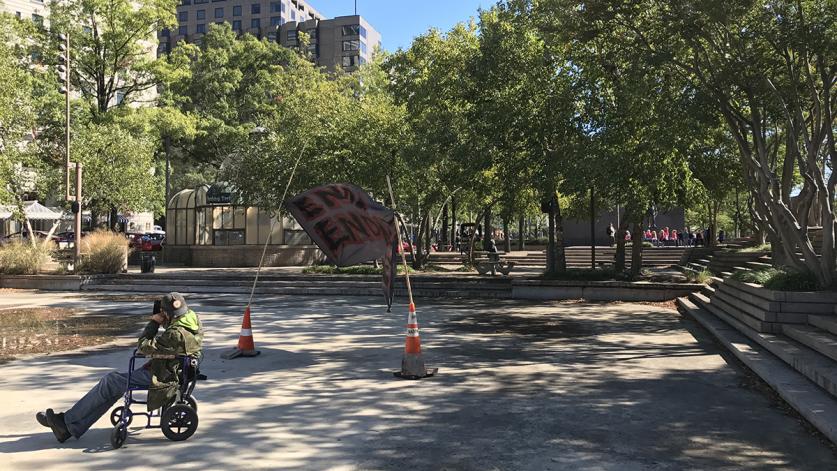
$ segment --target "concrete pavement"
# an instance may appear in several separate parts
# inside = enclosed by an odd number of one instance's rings
[[[418,382],[397,381],[390,373],[400,366],[406,308],[387,315],[376,298],[338,298],[278,297],[260,300],[253,308],[254,335],[261,357],[224,362],[218,355],[236,343],[244,298],[230,295],[217,300],[201,297],[192,300],[207,329],[204,371],[211,378],[197,387],[200,425],[194,437],[183,443],[168,442],[159,430],[134,430],[123,450],[109,450],[110,425],[104,417],[84,438],[60,444],[33,420],[35,412],[46,407],[67,408],[107,371],[126,368],[130,349],[79,356],[51,356],[0,365],[0,452],[4,468],[17,469],[306,469],[448,469],[452,470],[583,469],[597,470],[696,469],[833,469],[837,464],[835,453],[753,382],[752,378],[724,359],[720,350],[696,324],[673,311],[644,305],[459,301],[455,304],[436,303],[417,306],[425,356],[441,373],[435,378]],[[116,303],[75,295],[41,295],[18,292],[0,296],[0,309],[6,302],[76,305],[109,312],[147,313],[148,303]]]

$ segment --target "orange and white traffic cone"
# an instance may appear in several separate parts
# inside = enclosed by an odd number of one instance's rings
[[[405,347],[401,371],[393,374],[398,377],[404,379],[412,379],[414,380],[432,376],[439,370],[435,368],[428,370],[425,365],[421,351],[420,335],[414,303],[410,303],[409,309]]]
[[[245,310],[245,311],[237,347],[226,353],[221,355],[223,359],[231,359],[239,357],[253,357],[259,355],[261,352],[255,349],[254,340],[252,332],[250,314],[250,308],[248,305]]]

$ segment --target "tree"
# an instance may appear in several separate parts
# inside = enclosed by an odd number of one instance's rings
[[[91,106],[92,113],[98,117],[114,107],[124,107],[137,102],[153,103],[156,85],[160,82],[155,70],[158,63],[155,46],[157,32],[176,24],[175,10],[178,0],[81,0],[70,2],[61,2],[54,0],[50,3],[50,27],[53,32],[69,34],[71,43],[72,79],[73,86]],[[53,42],[46,51],[45,58],[56,53],[57,37],[53,36]]]
[[[72,159],[83,164],[85,186],[82,190],[85,207],[90,208],[94,215],[118,210],[151,210],[159,213],[163,210],[160,204],[162,200],[160,176],[154,174],[154,164],[153,160],[154,142],[146,136],[132,132],[117,121],[100,123],[91,123],[77,128],[72,153]]]
[[[473,103],[468,99],[475,87],[468,72],[468,66],[478,52],[478,39],[475,25],[458,24],[446,34],[434,29],[416,38],[409,49],[396,52],[386,61],[384,68],[390,72],[391,90],[397,104],[405,109],[404,120],[408,129],[399,156],[404,172],[396,177],[394,184],[409,213],[413,214],[417,228],[415,266],[420,268],[426,262],[437,209],[456,192],[458,198],[473,198],[473,202],[481,207],[481,215],[491,204],[491,198],[485,190],[486,174],[489,168],[483,155],[475,151],[469,111]],[[464,187],[469,194],[457,194]]]
[[[835,257],[834,217],[833,205],[837,175],[829,170],[837,157],[834,135],[837,101],[833,97],[837,81],[834,59],[837,48],[837,6],[833,0],[741,2],[675,0],[671,1],[648,0],[626,3],[604,1],[580,2],[552,0],[554,14],[565,17],[562,27],[576,31],[580,37],[604,37],[642,54],[644,64],[661,67],[689,82],[692,87],[710,99],[736,143],[753,204],[753,217],[766,232],[774,247],[774,262],[812,273],[823,287],[830,285],[834,279]],[[808,226],[823,225],[823,244],[821,258],[815,251],[808,233]],[[799,197],[791,201],[792,171],[799,172],[803,179]]]

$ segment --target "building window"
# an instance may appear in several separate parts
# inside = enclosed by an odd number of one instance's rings
[[[216,19],[225,17],[224,16],[224,8],[215,8],[215,10],[214,15]]]
[[[347,26],[343,26],[342,28],[342,32],[343,36],[355,36],[359,35],[360,29],[360,25],[349,25]]]
[[[21,16],[21,12],[18,11],[16,12],[15,13],[16,18],[21,19],[22,15]]]
[[[242,7],[239,5],[235,6],[233,6],[233,16],[241,16],[242,14]]]
[[[206,25],[202,23],[203,24],[197,24],[196,27],[196,33],[205,33],[206,31]]]
[[[117,106],[122,104],[124,102],[125,94],[126,93],[119,91],[121,92],[117,92],[115,98],[116,104]]]
[[[298,38],[298,33],[296,30],[292,30],[287,32],[287,38],[289,42],[296,43],[296,42]]]
[[[295,10],[292,10],[291,13],[291,20],[294,21],[296,20],[296,14]]]
[[[342,59],[342,63],[343,67],[349,68],[350,67],[355,67],[359,65],[359,56],[344,56]]]
[[[232,23],[232,30],[240,32],[242,29],[242,25],[241,20],[234,20]]]
[[[188,29],[186,25],[181,25],[183,26],[179,26],[178,31],[178,35],[181,36],[186,36],[188,33]]]
[[[32,13],[32,20],[35,25],[39,26],[43,26],[44,21],[43,16],[36,14]]]
[[[276,42],[277,40],[277,33],[275,32],[270,32],[267,34],[267,38],[269,42]]]
[[[161,30],[161,37],[169,37],[170,35],[170,30],[167,28],[165,28]]]
[[[281,13],[282,9],[282,6],[280,2],[271,2],[270,5],[270,12],[273,13]]]
[[[203,4],[208,3],[209,0],[194,0],[194,3],[197,4]]]
[[[367,31],[364,26],[359,26],[359,34],[361,37],[362,38],[366,38],[367,36]]]
[[[317,40],[318,38],[318,30],[316,29],[308,29],[307,32],[311,40]]]
[[[271,26],[278,26],[282,24],[282,21],[281,16],[270,17],[270,22]]]
[[[345,51],[358,51],[360,47],[360,41],[358,40],[348,40],[342,42],[342,50]]]
[[[178,12],[178,21],[183,22],[188,21],[188,11],[182,11]]]
[[[196,15],[196,19],[199,20],[204,20],[206,16],[206,11],[204,10],[197,10]]]
[[[251,28],[254,29],[259,29],[260,27],[260,19],[258,18],[255,18],[251,19]]]
[[[366,42],[360,41],[360,50],[362,54],[363,55],[367,55],[367,47],[365,43]]]
[[[181,5],[187,6],[185,5],[191,5],[191,0],[182,0],[181,3]]]
[[[256,3],[251,5],[251,14],[260,14],[260,4]]]

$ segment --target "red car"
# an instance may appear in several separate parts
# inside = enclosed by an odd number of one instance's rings
[[[144,252],[162,251],[162,248],[165,242],[165,234],[152,233],[150,234],[127,234],[130,238],[129,247]]]

